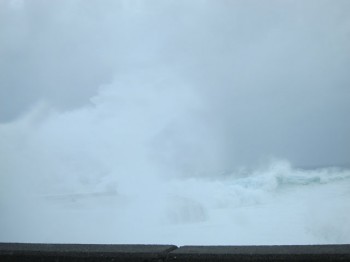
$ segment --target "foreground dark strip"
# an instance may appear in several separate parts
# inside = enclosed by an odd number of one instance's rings
[[[168,261],[350,261],[350,245],[315,245],[313,246],[306,245],[302,246],[209,246],[205,247],[199,246],[185,246],[173,251],[169,254]]]
[[[165,261],[169,252],[177,248],[176,246],[168,245],[114,245],[70,244],[34,244],[12,243],[2,243],[0,246],[0,262],[15,261],[39,261],[70,262],[87,261],[91,262],[96,261],[102,262],[113,261],[142,261],[146,262],[157,261]]]
[[[315,245],[311,246],[307,245],[301,246],[185,246],[179,248],[173,245],[116,245],[74,244],[36,244],[14,243],[0,243],[0,262],[21,261],[27,262],[38,261],[71,262],[91,261],[127,261],[132,262],[136,261],[149,262],[155,261],[159,262],[164,261],[251,261],[350,261],[350,245]]]

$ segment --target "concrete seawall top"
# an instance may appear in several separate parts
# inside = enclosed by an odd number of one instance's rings
[[[107,261],[150,262],[155,261],[159,262],[164,261],[217,261],[350,261],[350,245],[326,245],[282,246],[189,246],[177,247],[174,245],[106,245],[84,244],[37,244],[15,243],[0,243],[0,262],[24,261],[28,262],[35,261],[75,262],[82,261]]]
[[[305,245],[303,246],[185,246],[175,250],[169,254],[168,261],[350,261],[350,245],[319,245],[311,246]]]

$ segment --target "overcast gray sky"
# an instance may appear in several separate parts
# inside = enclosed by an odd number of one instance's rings
[[[39,102],[44,102],[51,107],[66,112],[91,104],[90,98],[96,95],[100,87],[111,83],[116,79],[142,71],[161,72],[165,68],[196,92],[206,106],[200,118],[209,126],[215,126],[215,134],[211,138],[221,140],[221,149],[232,166],[253,164],[266,157],[274,156],[288,159],[298,166],[342,165],[350,163],[350,9],[350,1],[344,0],[277,0],[192,0],[142,1],[136,0],[114,1],[110,0],[94,1],[64,0],[56,1],[34,0],[0,0],[0,123],[11,123],[27,112]]]

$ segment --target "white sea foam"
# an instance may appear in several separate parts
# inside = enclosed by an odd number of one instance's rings
[[[179,244],[296,244],[349,243],[350,239],[350,169],[325,168],[308,170],[295,168],[286,160],[272,160],[254,168],[227,171],[230,165],[226,163],[220,149],[225,141],[216,137],[218,131],[215,126],[204,121],[205,107],[196,90],[174,80],[173,76],[162,73],[162,80],[151,73],[134,75],[101,88],[99,94],[94,97],[91,105],[63,113],[48,110],[47,106],[40,105],[20,120],[0,126],[1,151],[1,196],[0,241],[106,243],[168,243]]]
[[[349,51],[350,1],[312,1],[140,0],[90,1],[74,0],[44,1],[0,0],[0,241],[28,242],[129,243],[213,244],[217,245],[350,243],[350,170],[339,166],[308,169],[300,166],[328,165],[338,163],[349,164],[350,134],[349,116],[350,104]]]

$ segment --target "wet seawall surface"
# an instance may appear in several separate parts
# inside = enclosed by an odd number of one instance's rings
[[[173,261],[350,261],[350,245],[306,245],[298,246],[294,245],[286,246],[188,246],[178,247],[174,245],[107,245],[85,244],[38,244],[16,243],[0,243],[0,262],[15,261],[53,261],[57,262],[86,261],[127,261],[132,262]]]

